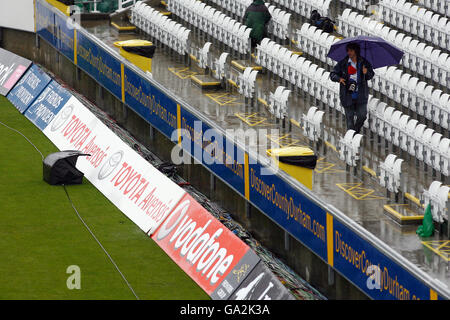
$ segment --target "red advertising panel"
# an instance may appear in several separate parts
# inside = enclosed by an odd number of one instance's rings
[[[198,284],[202,289],[210,295],[235,267],[248,251],[249,247],[230,231],[189,195],[186,194],[165,221],[152,236],[153,240]]]

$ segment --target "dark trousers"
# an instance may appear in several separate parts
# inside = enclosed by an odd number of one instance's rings
[[[253,53],[259,43],[261,42],[253,38],[250,38],[251,42],[251,48]]]
[[[353,130],[357,133],[360,133],[362,127],[363,127],[364,123],[367,118],[367,103],[359,104],[355,101],[354,101],[351,106],[347,107],[345,107],[344,106],[347,125],[347,130]]]

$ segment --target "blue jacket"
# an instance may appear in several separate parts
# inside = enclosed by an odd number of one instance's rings
[[[368,100],[369,89],[368,84],[368,80],[371,80],[375,76],[372,65],[363,57],[359,57],[358,60],[358,93],[357,104],[367,104]],[[333,70],[330,74],[330,79],[335,82],[339,82],[340,78],[344,78],[348,86],[349,81],[348,68],[348,61],[349,57],[347,56],[339,62],[335,66]],[[341,84],[340,87],[340,100],[343,107],[351,106],[353,102],[352,95],[347,89],[345,85]],[[366,66],[367,70],[366,76],[362,72],[362,66]]]

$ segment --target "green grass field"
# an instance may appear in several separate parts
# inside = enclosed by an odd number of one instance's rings
[[[42,162],[40,154],[20,135],[0,124],[0,299],[135,299],[135,297],[105,254],[86,229],[76,215],[67,198],[63,187],[49,185],[42,180]],[[85,179],[83,185],[67,187],[69,194],[79,213],[118,265],[140,299],[210,299],[207,295],[150,239]],[[45,156],[57,150],[55,146],[29,121],[16,110],[5,98],[0,96],[0,121],[21,132],[30,139]],[[81,270],[81,289],[68,290],[66,283],[69,276],[66,271],[70,265],[78,265]]]

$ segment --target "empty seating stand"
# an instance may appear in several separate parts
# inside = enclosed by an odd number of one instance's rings
[[[317,142],[323,137],[323,126],[322,122],[325,111],[320,111],[317,107],[313,106],[308,110],[307,115],[303,114],[302,119],[302,125],[304,134],[310,141]]]
[[[243,95],[247,98],[254,98],[255,92],[255,87],[258,71],[254,70],[250,67],[247,67],[242,74],[239,74],[239,84],[238,82],[239,88],[239,93]]]
[[[379,165],[383,171],[379,182],[392,192],[402,191],[402,159],[411,160],[433,171],[433,176],[448,184],[450,152],[450,141],[448,135],[450,97],[447,93],[450,60],[447,53],[407,36],[372,19],[346,9],[339,19],[339,29],[344,36],[353,36],[361,34],[378,35],[405,49],[405,57],[402,62],[403,68],[393,67],[376,69],[376,78],[369,83],[376,96],[369,95],[368,118],[363,126],[372,139],[375,134],[388,152],[399,154],[392,164],[387,160]],[[275,76],[277,84],[274,91],[256,87],[256,70],[249,68],[239,74],[236,81],[239,94],[251,99],[263,95],[266,100],[269,111],[278,119],[287,119],[290,105],[288,101],[292,92],[300,89],[314,105],[300,120],[304,135],[314,142],[331,138],[324,131],[322,119],[334,109],[336,113],[345,114],[339,99],[339,84],[330,80],[330,67],[337,63],[326,56],[331,45],[340,39],[305,22],[296,32],[299,48],[320,64],[313,62],[276,42],[289,32],[287,27],[275,37],[264,39],[256,49],[255,62],[269,71],[269,77]],[[239,21],[251,1],[211,1],[226,12],[235,16],[237,21],[215,9],[195,0],[169,0],[169,9],[177,16],[191,25],[193,30],[198,29],[240,53],[238,42],[250,42],[236,36],[244,34],[245,27]],[[353,167],[362,166],[362,156],[363,136],[348,131],[337,143],[340,158],[348,165]],[[210,56],[210,42],[199,50],[199,65],[214,70],[214,76],[222,81],[230,78],[229,53],[224,52],[219,58]],[[313,9],[328,9],[329,1],[279,1],[273,3],[308,17]],[[158,28],[150,30],[145,19],[155,14],[150,9],[137,8],[143,5],[138,3],[132,12],[133,20],[137,25],[163,39]],[[158,17],[150,24],[165,25],[165,20]],[[268,6],[273,15],[277,8]],[[377,140],[370,140],[375,146]]]
[[[449,115],[450,111],[450,96],[439,89],[437,89],[416,77],[406,73],[394,66],[381,68],[375,70],[376,76],[369,84],[374,90],[384,95],[402,106],[408,113],[411,117],[415,113],[423,118],[432,122],[447,131],[450,126],[450,119]]]
[[[384,187],[390,192],[397,194],[404,190],[404,178],[402,172],[402,164],[404,160],[399,158],[393,154],[389,154],[386,158],[384,162],[380,163],[380,173],[379,178],[380,184]]]
[[[316,10],[323,16],[329,16],[329,9],[331,0],[275,0],[271,2],[288,9],[304,17],[310,17],[312,10]]]
[[[428,9],[446,16],[450,16],[450,3],[449,1],[435,0],[418,0],[418,4]]]
[[[422,40],[430,43],[445,50],[449,50],[450,36],[450,20],[444,16],[404,0],[382,0],[379,2],[380,12],[380,17],[387,23],[408,33],[416,36]],[[444,3],[449,1],[439,1]]]
[[[163,44],[169,47],[181,55],[186,55],[189,51],[190,42],[189,41],[190,30],[177,23],[161,13],[140,1],[139,0],[131,10],[130,22],[149,35]]]
[[[348,130],[343,138],[339,139],[339,155],[340,159],[344,161],[348,166],[355,167],[359,164],[363,163],[360,160],[362,152],[361,143],[363,135],[357,133],[353,130]]]
[[[400,148],[419,161],[432,168],[443,176],[449,176],[448,163],[450,156],[449,150],[445,147],[449,139],[439,133],[398,110],[374,97],[370,96],[368,107],[369,118],[364,126],[392,145]],[[303,90],[329,108],[343,113],[344,111],[340,105],[339,98],[339,84],[331,81],[328,71],[295,54],[266,37],[257,48],[256,62],[262,66],[292,85]],[[441,104],[445,107],[440,109],[448,108],[448,96],[443,95]]]
[[[448,147],[450,140],[444,137],[439,133],[413,119],[383,102],[380,102],[377,98],[371,97],[368,104],[369,114],[369,125],[371,130],[394,146],[398,147],[402,150],[431,168],[440,173],[444,180],[448,179],[449,173],[448,162],[450,158],[450,151]]]
[[[346,9],[338,19],[338,28],[340,33],[347,37],[362,35],[378,36],[390,42],[400,48],[405,52],[401,62],[404,67],[419,75],[423,76],[446,88],[450,87],[450,60],[449,55],[445,52],[427,45],[426,43],[418,41],[403,33],[397,31],[377,21]]]
[[[448,130],[450,118],[449,117],[449,95],[419,79],[407,73],[396,67],[393,66],[388,68],[382,68],[376,69],[376,75],[373,80],[368,83],[375,91],[398,103],[412,117],[414,112],[419,116],[421,116],[439,126],[444,130]],[[297,46],[304,52],[330,66],[334,66],[336,62],[326,56],[332,44],[340,40],[339,39],[305,22],[297,32],[298,40]],[[429,77],[439,77],[439,73],[434,67],[430,59],[426,59],[426,64],[422,67],[427,73]]]
[[[431,184],[428,190],[424,190],[422,197],[423,202],[426,207],[429,203],[431,205],[431,209],[433,220],[439,223],[443,223],[445,218],[448,224],[447,204],[449,199],[448,195],[450,190],[449,186],[445,186],[439,181],[435,181],[431,183]]]
[[[360,11],[366,11],[367,8],[370,3],[370,1],[366,0],[340,0],[340,2],[346,4],[346,5],[354,8]]]
[[[196,0],[168,0],[168,9],[174,14],[194,27],[215,39],[226,45],[233,50],[243,55],[250,54],[251,47],[250,42],[250,35],[251,29],[208,5]]]
[[[269,96],[269,112],[270,112],[278,119],[286,119],[286,118],[288,114],[287,109],[287,105],[289,97],[291,91],[282,86],[278,86],[273,94],[272,91]]]
[[[332,59],[327,57],[328,52],[332,45],[340,40],[339,38],[320,29],[308,23],[304,23],[299,30],[296,31],[297,37],[297,45],[299,49],[313,57],[318,59],[323,62],[333,67],[337,62]]]
[[[271,14],[272,18],[269,24],[268,29],[269,34],[282,40],[288,39],[289,35],[289,27],[291,16],[291,14],[274,6],[269,3],[266,3],[267,8]],[[244,17],[245,12],[248,7],[252,2],[252,0],[210,0],[214,4],[238,18],[241,19]]]

